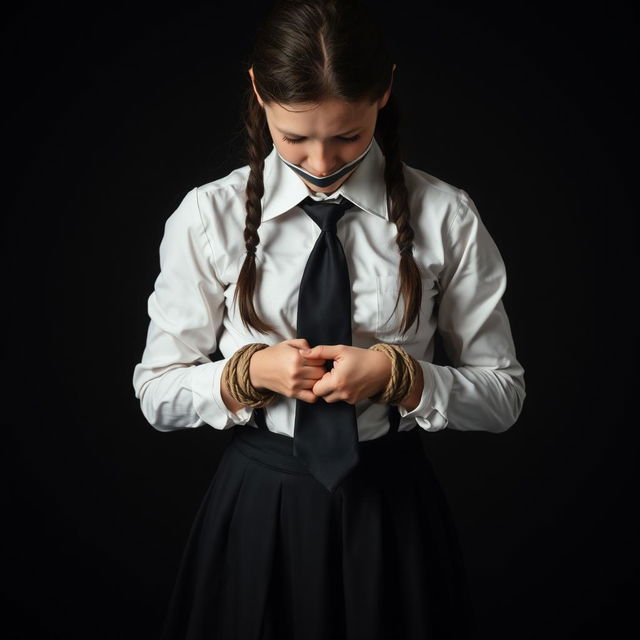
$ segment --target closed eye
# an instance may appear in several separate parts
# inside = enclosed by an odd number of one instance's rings
[[[336,136],[336,139],[348,143],[357,141],[362,136],[359,134],[351,137]],[[295,138],[290,138],[285,136],[281,139],[284,141],[293,144],[298,143],[306,139],[305,137]]]

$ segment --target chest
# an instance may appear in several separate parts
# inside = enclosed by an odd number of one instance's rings
[[[367,346],[376,341],[405,343],[414,341],[418,342],[432,332],[432,318],[437,291],[437,278],[433,268],[420,260],[420,251],[413,251],[422,276],[421,287],[422,299],[420,325],[417,331],[415,324],[404,337],[400,333],[404,302],[401,295],[396,307],[400,284],[398,271],[400,259],[395,233],[396,226],[370,214],[355,211],[346,213],[338,226],[337,234],[343,248],[348,267],[351,286],[352,332],[354,346]],[[260,226],[260,243],[257,249],[257,280],[254,301],[257,312],[277,329],[283,339],[295,337],[299,287],[308,258],[320,234],[320,229],[308,216],[292,214]],[[234,326],[241,324],[238,311],[231,305],[241,262],[229,275],[229,285],[225,293],[228,317]]]

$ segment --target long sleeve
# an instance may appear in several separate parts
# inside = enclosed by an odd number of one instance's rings
[[[133,386],[144,416],[153,427],[160,431],[198,427],[207,424],[217,429],[224,429],[247,422],[252,414],[252,409],[244,408],[235,414],[223,402],[220,390],[220,377],[227,359],[212,361],[210,355],[216,352],[225,310],[224,286],[216,275],[213,249],[200,214],[197,187],[187,193],[178,207],[167,220],[159,250],[160,258],[160,272],[148,301],[149,322],[146,344],[141,361],[134,367]]]
[[[419,404],[411,412],[399,406],[401,417],[412,416],[423,429],[434,431],[447,427],[462,431],[477,430],[499,433],[506,430],[515,423],[521,411],[525,396],[524,369],[517,360],[508,318],[502,300],[507,281],[504,262],[496,245],[485,227],[473,202],[465,191],[445,238],[445,261],[439,280],[439,302],[437,308],[437,324],[445,350],[453,366],[441,366],[419,359],[424,375],[424,387]]]

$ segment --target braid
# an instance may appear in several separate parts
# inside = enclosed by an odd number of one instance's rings
[[[241,318],[246,328],[252,327],[262,333],[274,332],[274,328],[260,319],[255,309],[253,301],[257,278],[256,259],[256,248],[260,241],[258,230],[262,217],[261,199],[264,193],[263,170],[269,144],[269,135],[264,111],[256,99],[253,90],[250,86],[245,95],[244,121],[246,136],[246,150],[250,171],[246,188],[246,213],[244,235],[246,255],[240,271],[234,296],[233,303],[239,298],[239,309]]]
[[[381,148],[385,156],[385,170],[384,174],[391,221],[395,223],[397,228],[396,240],[401,257],[399,266],[400,288],[394,311],[397,306],[401,293],[405,302],[402,323],[402,333],[405,333],[417,318],[419,328],[419,313],[422,301],[422,277],[412,254],[413,248],[414,232],[410,223],[410,212],[408,190],[405,182],[399,144],[399,110],[397,99],[392,91],[385,107],[380,110],[376,128],[380,135]]]

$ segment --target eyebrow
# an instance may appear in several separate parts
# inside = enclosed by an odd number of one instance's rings
[[[345,132],[338,134],[333,137],[345,137],[362,129],[364,127],[355,127]],[[280,133],[290,137],[305,137],[298,134],[293,133],[289,132],[283,130],[278,127],[276,127]]]

